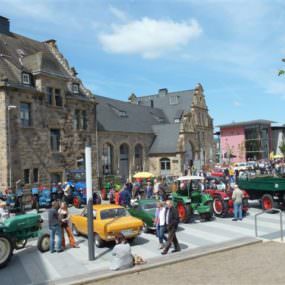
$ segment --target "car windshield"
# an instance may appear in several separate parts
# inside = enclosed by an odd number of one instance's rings
[[[128,215],[127,211],[123,208],[115,208],[111,209],[103,210],[100,212],[100,214],[102,220],[107,219],[111,219],[116,218],[123,217]]]
[[[141,207],[146,211],[150,211],[154,209],[156,209],[157,205],[156,207],[156,203],[149,203],[145,204]]]

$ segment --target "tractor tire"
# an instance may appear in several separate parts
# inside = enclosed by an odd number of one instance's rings
[[[43,253],[49,251],[50,247],[50,234],[46,233],[44,234],[42,234],[39,238],[37,243],[37,247],[39,251]]]
[[[213,199],[213,205],[212,205],[215,216],[219,217],[223,217],[223,218],[227,216],[228,212],[228,205],[226,201],[220,196],[218,196]]]
[[[263,210],[269,210],[273,208],[278,208],[278,205],[277,204],[273,199],[272,195],[268,194],[264,194],[261,199],[261,205]],[[273,213],[275,211],[269,211],[269,213]]]
[[[9,262],[12,256],[13,250],[13,245],[11,239],[2,233],[0,233],[0,268],[2,268],[6,266]]]
[[[74,207],[79,209],[80,207],[81,209],[81,201],[80,197],[74,197],[72,203]]]
[[[96,233],[94,236],[95,244],[97,248],[100,248],[104,246],[105,242],[102,238],[101,240],[101,237]]]
[[[188,223],[190,221],[191,215],[191,210],[190,205],[187,204],[185,205],[180,202],[178,202],[177,207],[178,214],[179,216],[180,222],[184,223]]]
[[[14,248],[17,250],[22,249],[26,246],[27,242],[27,240],[25,239],[23,240],[19,240],[14,242]]]

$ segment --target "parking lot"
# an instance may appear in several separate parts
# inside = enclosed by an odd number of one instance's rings
[[[110,263],[111,257],[112,244],[102,248],[95,248],[96,261],[88,261],[88,250],[87,239],[81,236],[76,238],[80,248],[72,249],[67,248],[63,253],[50,254],[49,252],[42,254],[36,249],[36,240],[30,241],[25,250],[16,251],[9,265],[0,271],[1,279],[1,284],[14,285],[34,284],[41,283],[48,280],[55,280],[88,273],[92,271],[100,271],[108,269]],[[235,222],[230,218],[216,218],[209,222],[202,222],[198,221],[188,224],[180,224],[177,236],[182,248],[182,252],[188,250],[203,248],[211,245],[220,244],[241,239],[245,237],[254,237],[254,215],[261,210],[257,208],[250,208],[248,216],[242,221]],[[167,256],[161,256],[158,241],[154,234],[149,233],[147,234],[142,233],[135,241],[132,246],[132,253],[143,257],[146,261],[155,258],[167,259]],[[264,214],[258,218],[258,232],[261,237],[269,240],[278,238],[280,236],[279,227],[279,216],[272,214]],[[45,211],[41,214],[45,222],[45,231],[47,220],[47,212]],[[81,210],[71,208],[71,213],[75,213]]]

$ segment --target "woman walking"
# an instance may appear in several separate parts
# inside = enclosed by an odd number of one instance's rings
[[[64,232],[66,231],[67,234],[69,239],[70,247],[74,248],[78,248],[79,246],[76,245],[74,237],[71,229],[69,223],[70,216],[68,210],[67,204],[64,202],[62,202],[59,211],[58,209],[59,218],[61,223],[62,241],[62,247],[65,248],[65,241]]]
[[[156,233],[159,240],[160,245],[160,249],[163,249],[164,247],[163,241],[167,241],[167,239],[165,235],[166,230],[165,225],[165,212],[166,210],[163,202],[159,202],[158,201],[155,215]]]

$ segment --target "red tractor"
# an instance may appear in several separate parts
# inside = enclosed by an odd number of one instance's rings
[[[214,214],[218,217],[222,217],[233,216],[234,212],[234,209],[232,197],[232,191],[219,190],[215,189],[205,189],[207,190],[203,191],[212,196],[213,200],[213,210]],[[248,210],[249,204],[248,202],[249,196],[246,191],[243,191],[244,196],[243,201],[243,215],[245,216]]]

